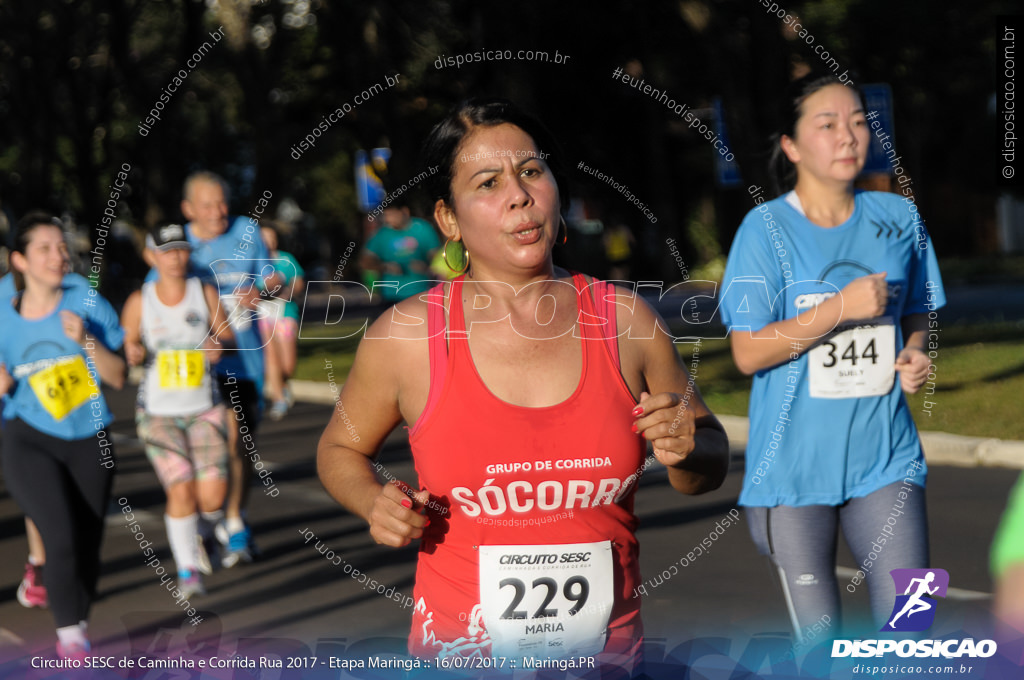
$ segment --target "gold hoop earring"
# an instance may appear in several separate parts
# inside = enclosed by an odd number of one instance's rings
[[[442,254],[442,258],[446,266],[452,271],[461,275],[467,271],[469,264],[470,256],[464,245],[462,246],[464,263],[462,269],[457,269],[449,263],[447,252],[448,246],[452,239],[448,238],[443,247]],[[456,243],[460,243],[457,240]]]
[[[564,230],[563,233],[563,237],[561,241],[562,245],[566,244],[567,240],[568,230],[567,224],[564,217],[560,216],[560,223]]]

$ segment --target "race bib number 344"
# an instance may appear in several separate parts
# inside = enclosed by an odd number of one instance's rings
[[[892,389],[895,373],[895,328],[891,318],[882,318],[871,322],[862,323],[842,329],[814,348],[808,353],[809,377],[809,392],[811,397],[833,399],[878,396],[886,394]]]
[[[607,626],[613,603],[612,547],[609,541],[579,544],[479,546],[480,598],[485,625],[492,640],[492,656],[537,655],[547,657],[591,656],[603,650]]]

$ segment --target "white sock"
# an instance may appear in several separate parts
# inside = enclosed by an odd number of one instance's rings
[[[77,623],[73,625],[58,628],[56,632],[61,645],[66,648],[72,645],[80,645],[88,649],[89,644],[84,632]]]
[[[196,570],[198,561],[196,541],[198,514],[194,513],[186,517],[173,518],[165,514],[164,518],[169,542],[178,571]]]
[[[205,539],[209,539],[213,534],[214,527],[224,519],[224,511],[219,509],[212,512],[201,512],[198,524],[198,533]]]
[[[30,555],[29,554],[28,561],[29,563],[34,566],[41,566],[46,562],[44,561],[40,561],[34,557]]]
[[[240,517],[227,517],[226,522],[226,529],[229,535],[241,532],[246,528],[243,519]]]

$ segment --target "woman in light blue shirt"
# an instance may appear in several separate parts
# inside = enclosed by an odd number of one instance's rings
[[[57,628],[59,656],[81,659],[88,654],[87,618],[98,580],[104,518],[115,467],[109,427],[112,417],[98,385],[102,381],[120,390],[124,379],[124,361],[113,352],[122,344],[123,333],[108,302],[89,287],[69,286],[63,282],[69,255],[60,221],[47,213],[32,212],[20,221],[9,261],[15,278],[16,295],[0,304],[0,394],[5,395],[2,458],[4,478],[13,498],[40,530],[48,559],[43,576]]]
[[[776,567],[798,643],[809,628],[829,622],[838,631],[840,591],[836,576],[836,544],[840,527],[857,562],[857,574],[842,586],[850,593],[867,582],[874,617],[880,626],[889,619],[895,593],[890,569],[928,567],[928,544],[924,488],[926,469],[921,445],[903,392],[914,393],[925,384],[930,369],[929,332],[945,299],[934,250],[913,200],[894,193],[855,190],[854,182],[864,165],[871,136],[881,126],[870,119],[859,92],[830,76],[809,76],[794,83],[775,153],[780,166],[779,197],[766,201],[762,187],[748,189],[755,206],[741,224],[730,251],[723,286],[722,315],[731,332],[732,353],[739,369],[753,378],[745,480],[739,503],[746,506],[754,542]]]

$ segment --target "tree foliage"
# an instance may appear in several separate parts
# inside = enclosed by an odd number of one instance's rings
[[[672,269],[662,243],[670,237],[687,244],[695,224],[700,232],[685,257],[709,253],[708,236],[726,250],[741,216],[751,207],[744,188],[716,186],[713,149],[680,116],[650,96],[612,78],[613,68],[624,67],[711,122],[710,107],[720,97],[744,184],[766,184],[765,153],[779,94],[796,69],[820,65],[814,51],[759,0],[476,3],[468,0],[339,0],[209,0],[44,0],[33,3],[2,0],[0,9],[0,203],[15,215],[35,206],[73,214],[82,225],[99,223],[117,168],[130,163],[130,191],[122,195],[117,215],[140,227],[177,215],[181,181],[189,171],[203,167],[222,172],[236,190],[232,208],[245,214],[264,190],[295,201],[312,219],[308,261],[361,237],[353,182],[354,150],[386,145],[395,151],[391,172],[397,184],[419,172],[418,148],[432,125],[459,99],[476,94],[506,95],[539,114],[562,140],[571,167],[582,161],[613,176],[649,205],[659,221],[653,226],[616,191],[574,169],[574,189],[606,218],[632,226],[653,269]],[[995,15],[1011,11],[1009,2],[883,2],[879,0],[792,1],[783,10],[798,18],[842,66],[858,72],[858,82],[888,82],[895,92],[896,142],[939,250],[980,251],[984,235],[962,242],[964,223],[985,230],[993,210],[996,148],[989,104],[995,67]],[[495,50],[538,50],[569,57],[564,63],[497,60],[438,68],[437,58]],[[221,26],[225,37],[212,45],[163,106],[159,119],[144,136],[139,129],[175,76]],[[316,146],[294,158],[294,149],[329,113],[349,104],[353,109],[316,138]],[[400,82],[355,106],[354,97],[390,75]]]

